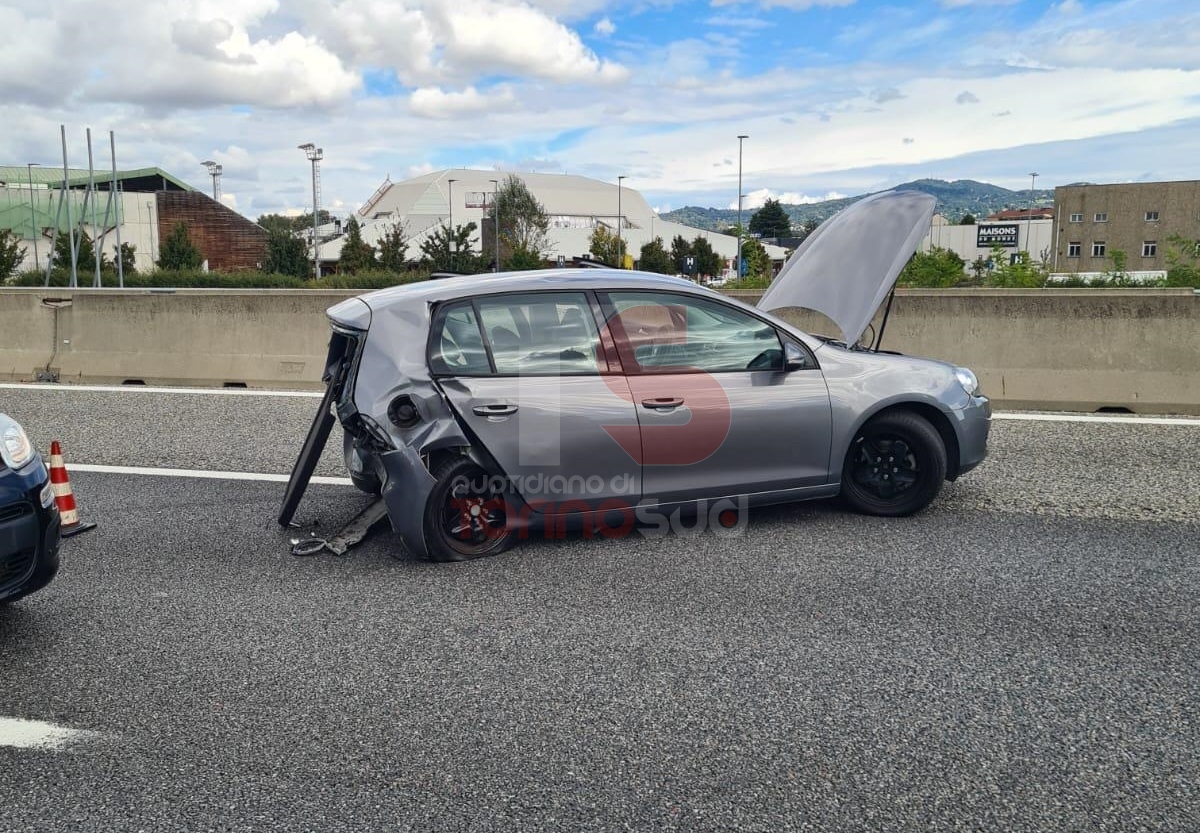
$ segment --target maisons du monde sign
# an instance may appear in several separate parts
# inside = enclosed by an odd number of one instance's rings
[[[1018,246],[1018,223],[1004,223],[1002,224],[981,224],[977,226],[977,248],[990,248],[994,246],[999,246],[1003,248],[1014,248]]]

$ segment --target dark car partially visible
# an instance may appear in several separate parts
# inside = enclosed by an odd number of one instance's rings
[[[19,424],[0,412],[0,604],[13,601],[45,587],[56,575],[59,565],[60,519],[46,465]]]

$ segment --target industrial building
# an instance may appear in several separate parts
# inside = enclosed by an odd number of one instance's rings
[[[1078,184],[1056,187],[1055,192],[1055,212],[1058,219],[1055,241],[1054,271],[1062,273],[1102,273],[1113,269],[1113,252],[1125,252],[1127,272],[1133,273],[1161,273],[1168,268],[1167,254],[1174,236],[1194,243],[1200,236],[1200,180],[1099,185]]]
[[[70,228],[83,229],[111,261],[115,259],[118,234],[121,243],[135,246],[135,267],[140,271],[151,271],[158,257],[159,242],[181,221],[210,269],[224,271],[258,268],[264,257],[267,234],[260,226],[159,168],[106,172],[24,165],[0,167],[0,229],[8,229],[21,239],[26,254],[21,270],[46,269],[56,232],[65,235]],[[80,284],[89,285],[94,264],[79,264]]]
[[[637,190],[618,184],[570,174],[518,173],[519,177],[549,217],[547,261],[571,262],[588,256],[592,231],[602,226],[625,241],[627,254],[636,259],[643,245],[659,236],[668,250],[677,235],[690,241],[702,236],[731,267],[737,253],[737,237],[662,220]],[[436,227],[476,223],[475,251],[485,252],[490,244],[490,230],[484,220],[491,196],[508,176],[507,172],[464,169],[447,169],[399,182],[385,181],[357,212],[364,241],[375,246],[392,223],[402,222],[410,240],[408,254],[416,258],[421,243]],[[320,255],[322,263],[332,266],[338,260],[345,237],[338,236],[321,244]],[[789,251],[779,246],[763,244],[771,261],[781,263]]]
[[[940,214],[934,215],[929,232],[920,244],[920,250],[928,251],[934,248],[946,249],[959,255],[968,267],[978,258],[989,259],[993,257],[993,246],[999,246],[1012,261],[1022,252],[1028,252],[1035,262],[1044,260],[1048,262],[1053,258],[1054,222],[1045,211],[1035,209],[1032,213],[1026,210],[999,212],[991,217],[967,225],[953,224]]]

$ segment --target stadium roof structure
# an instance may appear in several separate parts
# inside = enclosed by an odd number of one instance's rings
[[[157,167],[117,171],[118,188],[124,192],[151,193],[158,191],[193,191],[198,190]],[[0,187],[17,188],[28,188],[31,181],[35,188],[61,188],[64,176],[63,168],[51,166],[0,165]],[[74,189],[87,187],[89,180],[88,169],[71,168],[66,171],[68,187]],[[97,190],[109,190],[113,176],[111,170],[96,169],[92,175]]]

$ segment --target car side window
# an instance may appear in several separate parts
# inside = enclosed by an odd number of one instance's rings
[[[468,301],[457,303],[445,310],[438,320],[431,343],[430,358],[431,371],[436,375],[487,375],[492,372],[473,305]]]
[[[784,355],[778,336],[773,327],[737,309],[707,299],[667,293],[639,292],[614,292],[606,294],[608,323],[627,373],[658,373],[697,370],[709,373],[784,369]]]
[[[490,345],[497,375],[550,375],[599,374],[599,336],[587,297],[583,292],[555,292],[551,293],[530,293],[482,297],[476,301],[485,336]]]

